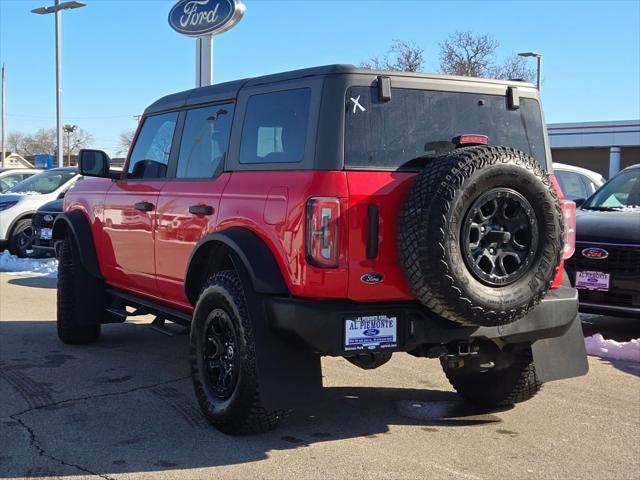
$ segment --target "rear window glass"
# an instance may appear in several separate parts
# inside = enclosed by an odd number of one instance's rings
[[[246,164],[253,163],[294,163],[299,162],[303,159],[306,141],[311,89],[304,88],[251,96],[248,101],[243,127],[240,154],[240,163]]]
[[[519,110],[508,110],[506,97],[502,96],[406,89],[392,89],[392,99],[387,102],[379,102],[377,89],[368,87],[352,87],[347,94],[345,145],[345,162],[348,167],[389,168],[412,168],[418,159],[442,154],[454,148],[453,138],[465,134],[479,134],[488,136],[490,145],[510,146],[531,155],[546,169],[546,158],[542,120],[538,101],[522,97]]]

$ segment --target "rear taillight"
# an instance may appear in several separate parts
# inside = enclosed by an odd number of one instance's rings
[[[552,288],[556,288],[562,285],[564,276],[564,261],[572,256],[575,252],[576,232],[576,205],[573,201],[565,199],[559,183],[554,175],[551,175],[550,178],[552,185],[559,199],[561,207],[564,230],[563,237],[563,244],[562,259],[557,273],[552,283]]]
[[[564,195],[557,179],[553,174],[550,178],[552,185],[559,199],[561,206],[564,229],[563,240],[563,259],[567,259],[571,257],[575,251],[576,231],[576,205],[573,201],[565,199]]]
[[[338,198],[328,197],[316,197],[310,199],[307,203],[307,220],[306,243],[306,252],[308,261],[316,266],[329,268],[338,266],[339,254],[339,242],[340,234],[339,230],[340,202]]]

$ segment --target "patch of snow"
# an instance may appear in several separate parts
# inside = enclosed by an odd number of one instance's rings
[[[596,334],[585,338],[585,343],[587,354],[608,359],[633,361],[634,362],[640,362],[640,339],[634,339],[627,342],[618,342],[614,340],[607,340],[600,334]]]
[[[24,275],[45,276],[49,278],[57,278],[58,264],[57,259],[37,259],[19,258],[6,251],[0,254],[0,272],[8,272],[14,275]]]

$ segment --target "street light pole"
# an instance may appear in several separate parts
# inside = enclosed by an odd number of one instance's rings
[[[43,15],[51,13],[55,13],[55,45],[56,67],[56,88],[57,148],[57,163],[59,167],[63,167],[63,113],[62,96],[63,92],[62,83],[62,39],[61,10],[80,8],[86,6],[85,4],[77,1],[62,2],[55,0],[53,6],[36,8],[30,12]]]
[[[5,85],[5,67],[3,63],[1,73],[1,116],[0,120],[1,124],[1,150],[0,167],[5,168],[6,148],[5,138],[6,122],[6,118],[5,114],[6,102],[5,98],[6,94]]]
[[[77,125],[73,125],[67,124],[68,125],[64,125],[63,129],[64,131],[67,135],[67,140],[68,166],[71,166],[71,154],[70,135],[78,128]]]
[[[540,90],[541,82],[542,60],[542,54],[537,52],[523,52],[518,54],[518,56],[523,57],[535,57],[537,61],[536,85],[538,90]]]

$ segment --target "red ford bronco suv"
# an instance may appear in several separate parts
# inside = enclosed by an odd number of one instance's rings
[[[564,200],[551,171],[551,157],[537,90],[528,83],[363,70],[339,64],[231,82],[170,95],[155,102],[144,113],[121,176],[110,177],[108,155],[95,149],[80,152],[80,169],[85,178],[66,195],[64,211],[54,222],[53,237],[59,244],[58,335],[65,344],[97,341],[103,324],[125,321],[128,315],[147,314],[190,327],[190,365],[197,399],[207,419],[220,430],[231,434],[271,430],[289,409],[322,393],[321,355],[341,356],[363,369],[377,368],[398,352],[438,359],[453,387],[468,401],[491,407],[521,402],[535,395],[543,382],[586,374],[587,367],[576,293],[567,280],[562,264],[574,249],[575,204]]]

